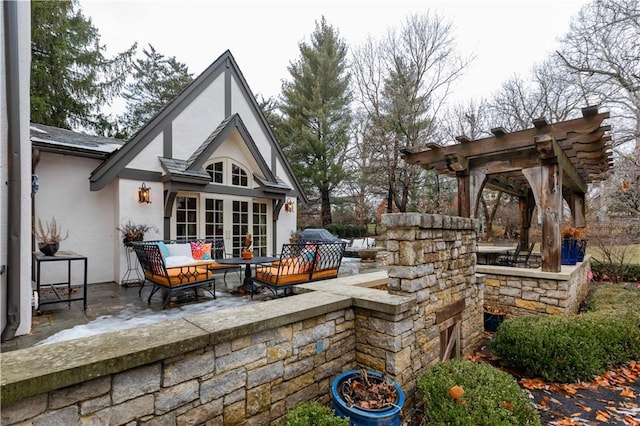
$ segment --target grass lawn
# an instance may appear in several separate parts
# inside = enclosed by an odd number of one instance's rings
[[[640,264],[640,244],[635,244],[633,245],[623,245],[612,247],[611,251],[614,256],[619,259],[624,254],[624,264]],[[602,254],[602,250],[597,246],[587,244],[587,253],[594,257],[593,258],[597,260],[602,261],[604,257]]]

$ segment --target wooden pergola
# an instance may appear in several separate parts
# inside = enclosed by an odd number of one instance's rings
[[[418,151],[409,149],[402,152],[403,159],[410,164],[417,164],[443,175],[456,176],[458,185],[458,215],[464,217],[477,217],[480,194],[485,187],[518,196],[519,201],[521,224],[520,241],[527,245],[529,241],[529,231],[534,208],[538,206],[538,216],[542,226],[541,254],[543,271],[559,272],[561,268],[561,242],[560,227],[562,219],[563,199],[567,201],[571,211],[574,227],[585,227],[585,197],[588,183],[605,179],[612,166],[609,126],[602,126],[602,121],[610,116],[608,112],[598,113],[598,108],[593,106],[582,109],[582,117],[557,123],[548,123],[545,118],[534,119],[532,128],[509,133],[502,128],[491,129],[493,136],[475,140],[462,136],[457,137],[458,144],[446,146],[428,144],[426,150]]]

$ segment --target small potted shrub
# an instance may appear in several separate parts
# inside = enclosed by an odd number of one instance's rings
[[[38,219],[37,224],[34,228],[33,232],[35,237],[38,242],[38,249],[44,254],[48,256],[54,256],[59,249],[59,242],[68,238],[68,230],[63,237],[61,228],[58,224],[54,216],[50,222],[45,221],[44,225],[40,218]]]
[[[130,247],[132,242],[143,241],[145,236],[145,233],[151,230],[155,230],[156,228],[152,226],[144,224],[136,224],[129,220],[116,229],[121,232],[123,245],[126,247]]]

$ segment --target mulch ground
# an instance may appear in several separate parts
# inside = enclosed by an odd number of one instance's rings
[[[505,369],[500,365],[500,361],[491,351],[488,343],[494,334],[486,332],[483,344],[477,352],[467,358],[475,362],[486,362],[504,370],[515,377],[521,387],[528,392],[540,415],[542,425],[551,426],[590,426],[601,425],[640,426],[640,362],[632,361],[627,365],[611,370],[589,382],[566,384],[550,383],[538,378],[527,378],[515,371]],[[407,426],[422,426],[423,408],[419,407],[415,412],[413,418],[408,421]]]

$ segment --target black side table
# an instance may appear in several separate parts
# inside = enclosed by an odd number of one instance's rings
[[[33,266],[35,270],[35,275],[36,289],[38,296],[38,306],[57,303],[67,302],[69,307],[72,301],[83,300],[83,310],[86,311],[87,303],[87,257],[70,251],[59,251],[53,256],[47,256],[40,252],[33,252]],[[41,275],[42,264],[48,262],[67,262],[67,281],[54,283],[41,284]],[[83,291],[81,296],[72,297],[71,272],[71,266],[73,261],[79,261],[83,263]],[[50,287],[56,297],[56,300],[42,300],[41,291],[42,287]],[[57,286],[62,286],[66,284],[66,289],[67,293],[66,297],[58,292]]]

